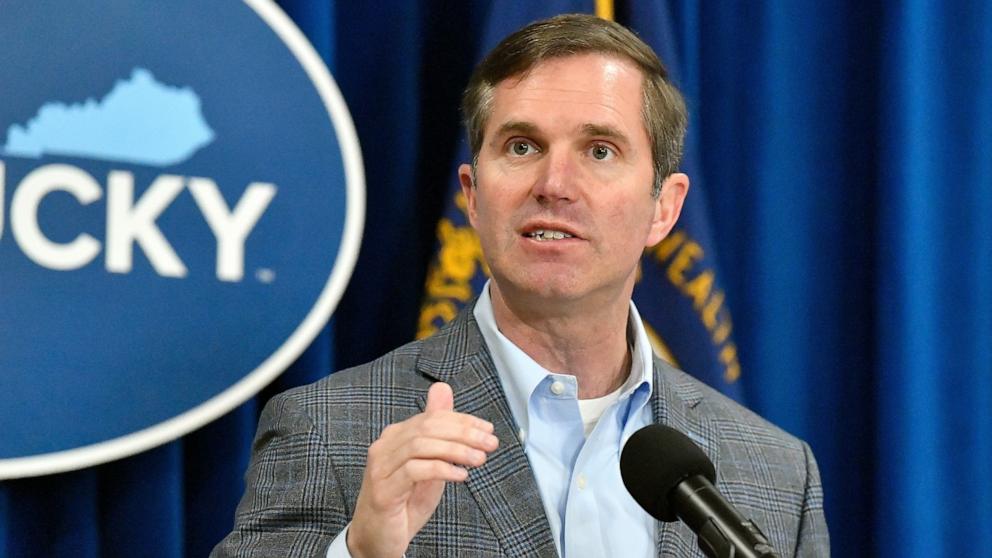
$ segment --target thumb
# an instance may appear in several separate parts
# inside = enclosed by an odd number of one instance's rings
[[[453,400],[453,393],[451,387],[447,384],[443,382],[435,382],[429,389],[426,403],[425,412],[434,411],[450,411],[454,409]]]

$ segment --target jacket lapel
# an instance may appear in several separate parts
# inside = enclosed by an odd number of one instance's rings
[[[492,422],[500,444],[483,466],[470,470],[466,485],[498,539],[507,545],[502,550],[509,556],[538,556],[557,557],[557,551],[535,479],[522,445],[517,436],[517,429],[490,354],[483,341],[472,312],[474,304],[470,304],[449,326],[425,342],[417,367],[424,375],[449,383],[453,389],[455,410]],[[417,403],[423,409],[426,402],[422,397]]]
[[[685,434],[696,443],[713,462],[715,467],[718,465],[719,449],[714,425],[695,409],[704,396],[696,383],[690,381],[686,374],[674,368],[656,356],[654,363],[654,388],[651,399],[654,422],[669,426]],[[674,556],[690,548],[697,549],[696,537],[686,525],[680,521],[669,523],[661,522],[657,534],[657,556]]]

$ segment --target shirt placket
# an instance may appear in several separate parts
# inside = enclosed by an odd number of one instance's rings
[[[566,513],[567,520],[564,527],[565,550],[562,557],[603,556],[608,555],[601,520],[607,510],[600,509],[604,500],[598,498],[598,491],[603,489],[604,476],[608,474],[610,460],[619,440],[620,432],[617,422],[617,409],[619,405],[615,403],[606,409],[585,443],[580,450],[573,469],[572,479],[568,486]]]
[[[539,486],[560,553],[564,552],[562,541],[568,494],[568,487],[572,481],[572,472],[577,458],[585,440],[582,423],[577,404],[577,384],[574,378],[553,374],[547,376],[532,392],[530,410],[530,431],[527,436],[528,452],[537,467],[545,471],[556,471],[554,475],[543,479]]]

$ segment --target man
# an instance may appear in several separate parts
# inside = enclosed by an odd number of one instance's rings
[[[576,14],[535,23],[508,37],[478,66],[462,103],[474,161],[458,169],[471,223],[479,235],[492,278],[477,301],[434,337],[404,346],[373,362],[273,398],[263,413],[235,529],[215,550],[216,556],[566,556],[701,556],[695,537],[683,524],[659,524],[639,508],[623,487],[617,462],[624,441],[640,427],[656,422],[668,424],[692,437],[716,464],[719,489],[744,513],[758,524],[783,556],[827,556],[829,552],[817,467],[808,446],[653,356],[631,296],[642,251],[662,240],[678,219],[689,182],[677,169],[686,123],[684,104],[654,53],[629,31],[612,22]]]

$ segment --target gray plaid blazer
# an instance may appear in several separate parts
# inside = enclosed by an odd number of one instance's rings
[[[472,314],[471,305],[435,336],[401,347],[368,364],[333,374],[311,385],[291,390],[272,398],[262,413],[246,478],[246,491],[237,509],[234,529],[211,553],[217,557],[323,556],[332,539],[349,523],[361,484],[368,447],[386,426],[422,412],[430,383],[443,380],[453,387],[456,409],[493,422],[500,445],[483,466],[472,470],[464,484],[448,483],[436,512],[406,550],[409,557],[443,556],[458,557],[494,556],[555,557],[557,553],[540,495],[490,354]],[[818,468],[808,446],[693,378],[655,358],[652,406],[655,420],[689,434],[716,464],[719,489],[743,514],[756,522],[782,556],[829,557],[829,547]],[[663,523],[658,530],[658,556],[701,557],[694,534],[682,523]]]

